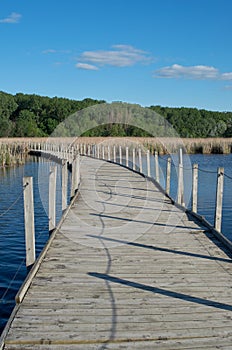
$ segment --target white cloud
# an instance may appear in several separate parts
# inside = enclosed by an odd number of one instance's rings
[[[18,23],[20,20],[22,16],[21,14],[13,12],[14,13],[12,13],[7,17],[3,19],[0,20],[0,23]]]
[[[86,63],[77,63],[76,66],[77,68],[87,70],[97,70],[100,69],[96,66]]]
[[[191,66],[184,66],[177,64],[175,64],[171,66],[167,66],[155,71],[154,74],[154,78],[177,78],[197,80],[232,80],[232,72],[225,73],[221,73],[217,68],[210,66],[201,65]]]
[[[132,46],[128,45],[114,45],[111,50],[107,50],[85,51],[79,56],[78,60],[80,64],[93,64],[101,67],[104,66],[125,67],[132,66],[138,63],[145,63],[151,60],[147,52],[137,49]]]
[[[227,72],[229,73],[222,73],[221,75],[221,79],[224,80],[232,80],[232,72]]]
[[[200,65],[194,66],[182,66],[177,64],[173,64],[175,65],[165,67],[155,71],[155,73],[154,77],[159,78],[175,78],[196,79],[208,79],[217,78],[218,76],[218,71],[216,68],[207,66]]]

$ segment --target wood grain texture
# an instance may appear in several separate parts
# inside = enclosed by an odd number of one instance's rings
[[[5,339],[5,350],[31,349],[35,350],[82,349],[214,349],[232,349],[232,269],[230,253],[204,226],[200,226],[194,219],[177,208],[157,189],[153,183],[137,174],[117,165],[98,160],[81,157],[81,174],[80,193],[52,242],[40,266],[22,303],[19,307]]]

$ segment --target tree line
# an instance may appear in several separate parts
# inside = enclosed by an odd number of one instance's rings
[[[154,135],[154,132],[149,132],[149,128],[145,127],[147,119],[152,126],[153,120],[151,114],[152,110],[157,116],[155,120],[156,125],[157,135],[161,136],[165,135],[167,128],[166,124],[171,124],[180,137],[232,137],[232,112],[221,112],[192,108],[176,108],[156,106],[152,106],[144,108],[138,105],[129,105],[123,106],[123,110],[133,111],[132,116],[128,118],[124,116],[123,123],[118,122],[114,118],[111,122],[99,126],[94,124],[94,119],[92,110],[86,108],[105,103],[105,100],[96,100],[88,98],[81,101],[68,99],[67,98],[39,96],[40,95],[18,93],[14,95],[0,91],[0,137],[45,137],[51,135],[58,126],[65,122],[66,118],[79,111],[87,110],[88,112],[83,112],[82,123],[84,122],[86,126],[81,133],[84,136],[131,136],[144,137]],[[95,113],[101,114],[101,109]],[[121,113],[117,107],[119,117]],[[107,113],[111,113],[110,108]],[[136,123],[132,122],[136,119]],[[77,126],[73,126],[74,130]]]

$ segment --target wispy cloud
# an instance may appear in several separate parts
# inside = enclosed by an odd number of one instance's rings
[[[50,54],[57,53],[57,50],[51,49],[45,49],[47,50],[43,50],[42,53],[45,54]]]
[[[43,50],[42,53],[43,54],[69,54],[72,52],[69,50],[63,50],[49,49],[45,49],[47,50]]]
[[[224,90],[232,90],[232,85],[226,85],[225,87],[224,85]]]
[[[12,13],[7,17],[3,19],[0,19],[0,23],[8,23],[10,24],[19,23],[19,22],[22,17],[22,15],[18,13],[14,12]]]
[[[132,46],[128,45],[114,45],[111,50],[106,50],[86,51],[81,54],[78,58],[78,62],[76,66],[79,68],[81,68],[81,65],[84,65],[82,68],[86,70],[85,65],[93,65],[97,68],[105,66],[124,67],[132,66],[136,64],[142,64],[147,63],[152,60],[148,53],[142,50],[137,49]]]
[[[221,73],[217,68],[210,66],[202,65],[188,66],[184,66],[177,64],[175,64],[171,66],[167,66],[155,71],[153,77],[156,78],[167,78],[171,79],[171,78],[199,80],[232,80],[232,72]]]
[[[77,68],[87,70],[98,70],[99,68],[97,66],[86,63],[77,63],[76,66]]]

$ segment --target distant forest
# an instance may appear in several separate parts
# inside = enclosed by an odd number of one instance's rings
[[[81,101],[55,97],[51,98],[32,94],[17,93],[16,95],[0,92],[0,137],[45,137],[51,135],[58,125],[62,122],[69,116],[76,112],[95,105],[105,103],[105,101],[87,98]],[[145,111],[151,110],[156,112],[162,116],[166,121],[170,123],[181,137],[200,137],[204,138],[209,137],[232,137],[232,112],[218,112],[192,108],[175,108],[156,106],[144,107]],[[151,136],[148,131],[129,125],[111,123],[107,125],[98,126],[84,133],[83,136],[133,136],[142,137]],[[139,115],[136,115],[137,121],[139,120]]]

